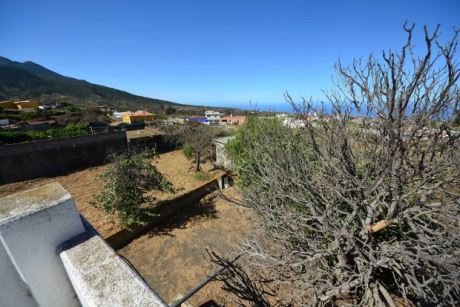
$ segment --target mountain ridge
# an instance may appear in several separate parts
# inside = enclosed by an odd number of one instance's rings
[[[21,99],[35,99],[44,102],[68,102],[83,106],[96,105],[105,105],[122,110],[142,108],[158,111],[169,105],[179,108],[189,109],[194,108],[198,106],[185,105],[165,100],[145,97],[137,95],[121,90],[102,85],[94,84],[84,80],[80,80],[62,75],[36,63],[31,61],[20,62],[11,60],[5,57],[0,56],[0,100]]]

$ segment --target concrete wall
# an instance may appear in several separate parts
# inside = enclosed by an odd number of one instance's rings
[[[230,159],[227,151],[225,147],[226,145],[233,137],[224,137],[213,140],[213,143],[215,146],[216,161],[215,164],[220,168],[227,170],[234,170],[234,164],[232,160]]]
[[[157,153],[162,153],[174,150],[177,148],[176,144],[168,139],[165,135],[155,135],[148,137],[132,137],[128,139],[128,145],[130,149],[155,148]]]
[[[4,247],[0,242],[0,305],[5,306],[13,306],[34,307],[38,306],[31,294],[15,269]]]
[[[82,307],[117,306],[134,306],[167,307],[167,305],[123,259],[97,234],[86,233],[71,240],[63,245],[64,250],[60,254],[64,266],[81,303]]]
[[[59,183],[53,183],[41,187],[0,198],[0,307],[14,307],[18,306],[33,307],[37,306],[48,307],[75,306],[93,307],[106,306],[116,307],[120,306],[148,306],[167,307],[166,303],[143,280],[97,233],[79,214],[69,193]]]
[[[18,275],[35,301],[40,306],[76,306],[80,305],[62,264],[57,251],[58,246],[73,237],[85,232],[85,228],[75,207],[73,199],[63,187],[55,182],[41,187],[5,197],[0,199],[0,241],[8,257],[2,256],[2,263],[10,261]],[[0,297],[0,306],[21,306],[8,304],[14,299],[27,299],[16,286],[17,292],[8,294],[6,298]],[[0,276],[1,283],[8,282],[14,275],[9,268],[9,275]]]
[[[126,134],[124,131],[61,139],[39,141],[21,144],[7,145],[0,145],[0,184],[42,177],[60,175],[83,168],[102,164],[106,162],[109,155],[127,148]]]

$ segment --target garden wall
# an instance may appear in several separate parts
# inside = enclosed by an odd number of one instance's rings
[[[2,184],[41,177],[62,175],[75,170],[82,169],[86,167],[99,165],[107,162],[107,157],[114,153],[125,150],[127,147],[126,131],[119,132],[114,132],[77,137],[61,139],[46,140],[20,144],[8,145],[0,145],[0,184]]]
[[[155,135],[146,137],[132,137],[128,139],[128,144],[130,149],[155,148],[157,153],[163,153],[171,151],[177,149],[177,144],[173,142],[166,136],[162,134]]]

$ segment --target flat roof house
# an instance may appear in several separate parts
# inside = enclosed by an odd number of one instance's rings
[[[154,116],[151,112],[139,110],[135,112],[131,112],[129,111],[124,113],[122,117],[122,120],[124,123],[131,124],[135,122],[151,122],[154,120]]]
[[[223,115],[221,112],[208,110],[208,111],[205,112],[205,116],[207,121],[207,124],[212,125],[216,125],[220,123]]]

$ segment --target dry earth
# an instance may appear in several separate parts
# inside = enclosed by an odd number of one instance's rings
[[[208,275],[212,274],[216,269],[211,263],[207,254],[207,249],[215,251],[229,258],[235,257],[239,253],[238,241],[248,234],[256,231],[246,217],[249,209],[238,207],[233,203],[223,199],[217,191],[204,198],[198,203],[179,213],[163,225],[157,227],[149,233],[140,237],[119,251],[139,272],[147,282],[166,302],[170,303],[179,296],[185,294],[193,288]],[[222,306],[236,306],[232,296],[222,290],[222,282],[214,281],[207,285],[190,299],[190,303],[194,306],[214,302]],[[234,187],[224,190],[224,194],[229,198],[236,199],[240,197]]]
[[[76,206],[81,213],[99,232],[103,237],[107,237],[121,229],[116,222],[116,216],[110,216],[90,204],[90,200],[103,189],[104,180],[98,177],[109,166],[105,165],[79,171],[62,176],[47,178],[41,178],[2,185],[0,187],[0,197],[41,186],[56,181],[63,185],[75,199]],[[181,151],[178,150],[159,155],[154,161],[159,171],[165,175],[167,179],[171,181],[177,191],[175,194],[167,193],[155,193],[155,197],[159,200],[175,197],[192,189],[203,183],[195,178],[195,173],[192,169],[192,164],[185,157]],[[203,164],[203,170],[209,172],[212,177],[218,171],[211,171],[212,167],[210,163]]]
[[[207,276],[215,271],[207,256],[206,250],[210,249],[228,257],[238,254],[238,239],[255,230],[247,219],[241,215],[241,210],[232,203],[223,199],[215,192],[189,208],[180,212],[175,216],[149,233],[135,240],[118,252],[129,260],[146,280],[166,301],[171,302],[181,294],[185,294]],[[56,181],[62,184],[74,198],[77,207],[83,216],[106,238],[120,229],[117,224],[110,221],[114,219],[91,205],[90,200],[103,189],[104,181],[98,177],[109,165],[104,165],[52,178],[42,178],[13,183],[0,186],[0,197],[36,187]],[[204,183],[196,178],[192,163],[187,160],[180,150],[159,155],[153,162],[157,167],[173,184],[177,191],[176,194],[164,193],[156,193],[155,197],[160,200],[175,197]],[[191,298],[190,302],[195,307],[207,302],[215,302],[223,306],[234,306],[233,297],[223,291],[221,282],[216,281],[209,284]],[[234,188],[223,190],[228,198],[239,199],[240,195]],[[212,176],[217,173],[210,163],[205,163],[202,168]]]

